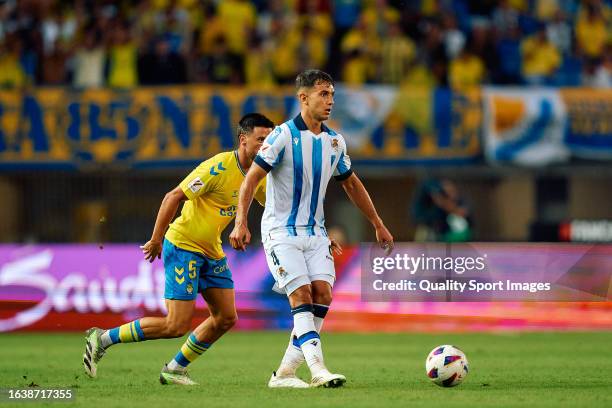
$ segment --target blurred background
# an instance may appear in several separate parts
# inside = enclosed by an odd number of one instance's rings
[[[298,113],[292,84],[297,73],[306,68],[320,68],[332,74],[337,82],[336,102],[329,126],[345,135],[355,170],[364,182],[385,222],[398,241],[612,242],[612,21],[612,2],[605,0],[411,0],[261,0],[257,1],[151,0],[114,1],[2,0],[0,4],[0,210],[1,272],[33,255],[64,291],[52,313],[81,308],[74,320],[62,319],[62,328],[81,328],[77,322],[91,320],[108,305],[118,321],[145,310],[163,312],[163,303],[147,302],[135,292],[156,289],[135,289],[125,283],[126,307],[86,300],[110,279],[121,290],[120,276],[140,273],[137,244],[148,241],[163,194],[175,187],[196,164],[235,145],[235,125],[243,114],[258,110],[279,124]],[[445,305],[366,305],[359,303],[359,267],[356,243],[375,239],[371,228],[332,179],[326,202],[326,222],[330,232],[348,247],[344,258],[338,259],[339,283],[345,270],[348,282],[335,298],[346,299],[343,329],[353,309],[414,315],[401,327],[391,321],[389,328],[415,328],[415,315],[440,314],[487,315],[503,327],[509,308],[494,304],[454,309]],[[564,316],[554,327],[612,327],[609,303],[572,306],[520,305],[517,319],[529,327],[544,327],[553,315]],[[242,327],[278,327],[288,320],[273,313],[277,299],[268,294],[266,266],[260,258],[255,276],[245,280],[242,309],[260,313]],[[23,303],[5,302],[0,316],[13,316],[37,296],[9,289],[11,284],[32,285],[0,272],[0,294]],[[258,207],[250,213],[255,240],[250,256],[259,256]],[[114,267],[103,259],[113,258],[130,247],[137,254]],[[234,274],[240,276],[243,259],[232,253]],[[251,304],[244,299],[260,291],[265,296]],[[78,269],[86,274],[66,279]],[[82,258],[74,268],[70,256]]]

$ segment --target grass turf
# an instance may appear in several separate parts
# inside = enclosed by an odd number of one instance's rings
[[[0,334],[0,387],[24,387],[33,382],[41,387],[73,387],[77,398],[68,406],[113,407],[221,407],[292,407],[296,406],[321,407],[389,407],[536,406],[541,407],[612,406],[612,359],[607,353],[612,340],[612,332],[584,333],[535,333],[503,335],[485,334],[372,334],[325,333],[323,337],[326,360],[330,368],[346,375],[349,382],[342,389],[271,390],[265,387],[271,371],[276,368],[287,342],[287,334],[279,332],[233,332],[223,338],[190,367],[191,376],[201,384],[195,387],[161,386],[158,382],[158,374],[163,364],[175,354],[184,339],[150,341],[138,344],[126,344],[113,347],[100,363],[97,380],[90,379],[84,374],[81,364],[84,342],[83,334]],[[470,372],[465,382],[456,388],[441,388],[431,384],[425,374],[424,361],[431,348],[441,344],[454,344],[464,350],[470,363]],[[304,366],[300,372],[303,379],[309,377]]]

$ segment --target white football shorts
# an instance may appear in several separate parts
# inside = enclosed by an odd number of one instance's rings
[[[276,282],[273,288],[276,292],[289,295],[298,288],[317,280],[327,281],[333,288],[335,280],[335,271],[330,239],[324,236],[276,236],[270,234],[265,237],[263,241],[268,266]]]

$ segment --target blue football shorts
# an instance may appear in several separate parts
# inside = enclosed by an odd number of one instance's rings
[[[218,260],[210,259],[202,254],[182,249],[174,245],[166,239],[164,239],[163,248],[163,261],[165,269],[165,291],[164,296],[166,299],[187,300],[192,300],[196,299],[198,293],[202,293],[208,288],[224,288],[233,289],[234,285],[231,271],[228,266],[226,257]]]

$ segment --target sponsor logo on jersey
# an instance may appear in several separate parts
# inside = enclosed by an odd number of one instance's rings
[[[237,207],[238,206],[233,205],[223,209],[225,208],[221,208],[219,211],[221,216],[225,216],[232,217],[236,215]]]

